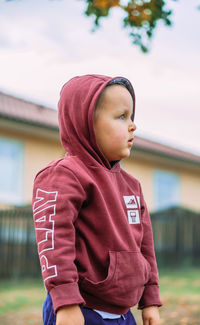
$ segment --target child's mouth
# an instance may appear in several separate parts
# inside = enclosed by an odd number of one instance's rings
[[[128,142],[132,147],[134,139],[134,138],[132,138],[128,140]]]

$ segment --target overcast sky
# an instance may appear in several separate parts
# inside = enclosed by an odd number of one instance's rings
[[[101,21],[101,28],[94,33],[90,33],[93,26],[93,18],[84,16],[83,12],[86,6],[84,0],[17,0],[9,2],[0,0],[0,90],[56,109],[60,90],[63,84],[73,76],[91,73],[105,74],[112,76],[124,76],[130,79],[135,89],[136,95],[136,114],[135,119],[138,135],[196,153],[200,154],[200,33],[200,11],[196,8],[200,4],[200,0],[180,0],[176,2],[168,0],[168,8],[173,8],[174,12],[172,18],[174,24],[172,28],[165,27],[161,21],[158,26],[151,44],[151,50],[149,54],[142,54],[139,49],[133,46],[128,35],[128,30],[121,28],[123,15],[117,7],[112,11],[110,17]]]

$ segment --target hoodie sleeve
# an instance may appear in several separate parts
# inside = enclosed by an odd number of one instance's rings
[[[80,294],[78,284],[78,275],[75,263],[76,254],[75,247],[75,230],[74,223],[78,217],[79,211],[85,198],[85,193],[79,181],[71,170],[61,165],[48,167],[39,173],[35,179],[33,193],[33,212],[38,252],[44,284],[52,299],[55,313],[61,307],[65,305],[80,304],[84,304],[84,300]]]
[[[156,260],[154,248],[153,237],[151,222],[147,207],[143,197],[142,190],[141,193],[141,210],[142,216],[143,236],[141,248],[141,252],[146,259],[149,263],[151,267],[150,277],[148,282],[146,283],[143,294],[139,302],[138,306],[139,310],[149,306],[160,306],[163,304],[162,303],[159,296],[158,275],[157,265]]]

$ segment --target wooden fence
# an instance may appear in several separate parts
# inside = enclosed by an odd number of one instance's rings
[[[179,207],[176,207],[156,212],[151,214],[151,218],[153,231],[154,235],[154,242],[157,259],[159,267],[179,267],[196,266],[200,266],[200,214],[196,213],[193,211]]]
[[[20,208],[12,210],[4,210],[0,211],[0,278],[8,278],[31,277],[35,277],[39,276],[40,272],[39,261],[37,253],[36,243],[35,238],[35,233],[33,224],[32,211],[30,207],[28,208]]]
[[[154,240],[158,266],[160,267],[200,266],[200,214],[181,208],[173,208],[166,210],[157,212],[151,214],[152,225],[154,234]],[[40,276],[40,269],[35,237],[31,207],[28,208],[21,208],[10,210],[0,211],[0,279],[7,278],[32,277],[36,277]]]

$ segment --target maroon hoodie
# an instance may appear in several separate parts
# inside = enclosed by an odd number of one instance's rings
[[[113,167],[102,154],[96,143],[93,125],[93,113],[98,96],[109,82],[115,78],[96,75],[88,75],[74,78],[63,86],[59,103],[59,114],[60,134],[62,143],[67,152],[66,157],[53,162],[37,174],[34,185],[33,200],[33,208],[37,242],[42,274],[45,285],[51,296],[55,313],[61,305],[84,304],[86,307],[124,315],[132,305],[139,303],[139,308],[155,305],[160,306],[161,302],[159,297],[158,276],[153,243],[151,223],[139,182],[121,168],[119,162],[115,163]]]

